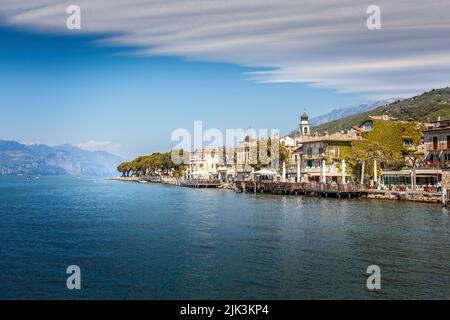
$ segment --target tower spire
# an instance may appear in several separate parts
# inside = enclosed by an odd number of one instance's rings
[[[310,135],[310,131],[309,120],[308,114],[305,112],[301,115],[299,127],[299,131],[300,135]]]

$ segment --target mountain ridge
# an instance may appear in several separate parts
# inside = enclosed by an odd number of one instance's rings
[[[363,104],[355,105],[340,107],[334,109],[327,113],[314,117],[310,119],[310,126],[316,126],[333,121],[341,119],[348,116],[354,115],[359,113],[373,110],[380,107],[385,106],[394,102],[404,100],[403,98],[390,98],[388,99],[380,100],[375,102],[371,104]]]
[[[401,120],[412,120],[422,122],[429,122],[437,120],[438,117],[446,118],[450,118],[450,87],[435,89],[416,96],[391,103],[385,106],[378,107],[372,110],[348,116],[343,118],[318,125],[312,127],[311,131],[320,133],[327,132],[336,132],[349,129],[353,126],[359,124],[371,116],[375,116],[386,115],[397,118]]]
[[[67,144],[56,146],[50,146],[43,144],[26,145],[12,140],[0,140],[0,175],[14,175],[18,174],[31,175],[59,175],[82,176],[111,176],[116,175],[116,166],[125,159],[105,151],[89,151]]]

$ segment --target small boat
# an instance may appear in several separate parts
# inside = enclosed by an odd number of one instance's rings
[[[28,176],[24,179],[28,180],[31,180],[31,176]]]

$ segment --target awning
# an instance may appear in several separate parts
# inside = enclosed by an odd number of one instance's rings
[[[205,172],[201,172],[198,171],[190,173],[190,175],[209,175],[209,173]]]
[[[279,174],[277,172],[265,169],[263,169],[255,172],[253,173],[255,174],[260,175],[271,176],[275,176]]]

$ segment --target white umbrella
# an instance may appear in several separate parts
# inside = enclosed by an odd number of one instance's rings
[[[269,176],[274,176],[278,175],[277,172],[266,169],[262,169],[253,173],[255,174]]]

